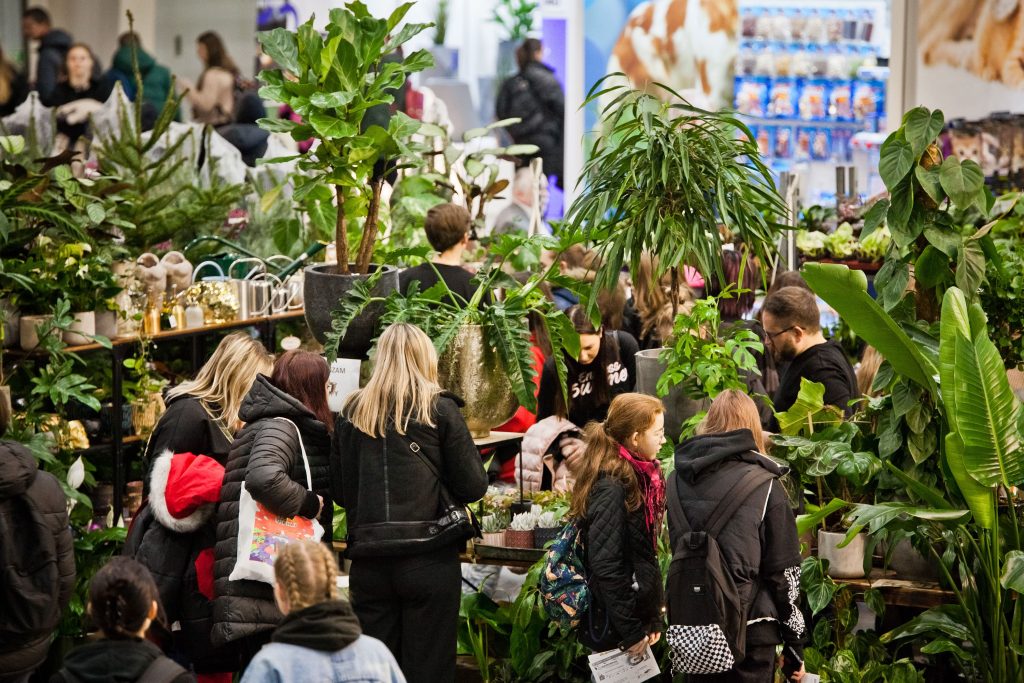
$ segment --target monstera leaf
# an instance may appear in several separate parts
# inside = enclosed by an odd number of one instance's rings
[[[807,263],[801,272],[812,290],[834,308],[856,334],[878,350],[890,363],[896,372],[905,376],[924,388],[934,397],[938,394],[935,381],[936,368],[921,351],[919,347],[875,301],[867,292],[867,281],[863,272],[851,270],[844,265]]]

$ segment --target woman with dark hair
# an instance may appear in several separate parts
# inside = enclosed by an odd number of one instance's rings
[[[496,102],[497,119],[518,118],[522,121],[506,128],[516,144],[533,144],[539,148],[538,156],[543,159],[543,172],[554,179],[560,187],[564,187],[563,166],[564,95],[552,68],[540,62],[543,53],[541,41],[531,38],[524,41],[515,52],[519,70],[517,74],[507,79],[502,86]]]
[[[99,628],[101,637],[76,648],[65,656],[63,668],[50,679],[50,683],[62,683],[104,681],[132,682],[139,681],[167,681],[171,683],[194,683],[195,678],[179,665],[164,655],[156,645],[146,639],[147,631],[158,615],[159,607],[157,588],[148,570],[136,561],[125,557],[114,557],[94,575],[89,585],[88,614],[93,624]]]
[[[183,88],[187,88],[187,96],[192,108],[192,117],[195,122],[217,126],[231,123],[234,116],[234,99],[236,81],[240,75],[239,69],[228,54],[220,37],[216,32],[208,31],[201,34],[197,39],[196,48],[199,59],[203,62],[204,68],[197,83],[193,85],[188,79],[179,77],[178,82]]]
[[[266,642],[283,617],[275,605],[271,585],[251,580],[228,580],[236,561],[240,500],[242,483],[255,501],[272,513],[284,517],[318,518],[325,531],[324,541],[330,543],[333,511],[329,490],[329,454],[333,420],[327,404],[328,365],[322,356],[307,351],[289,351],[276,360],[272,377],[258,376],[238,414],[246,424],[237,434],[228,457],[217,515],[214,575],[214,624],[211,639],[216,646],[237,642],[243,663],[247,663]],[[307,488],[307,461],[313,490]]]
[[[602,327],[595,327],[583,307],[577,305],[568,310],[566,314],[580,336],[580,353],[578,358],[566,357],[568,405],[563,396],[553,358],[548,358],[544,364],[538,396],[538,421],[553,415],[567,419],[581,428],[591,421],[602,421],[605,417],[612,399],[619,394],[633,391],[635,383],[635,356],[638,350],[637,341],[624,331],[607,331]]]
[[[57,109],[57,130],[69,138],[71,145],[87,132],[90,114],[99,109],[112,93],[113,82],[105,76],[95,76],[96,59],[90,48],[80,42],[71,46],[65,55],[62,72],[63,78],[56,86],[48,104]]]

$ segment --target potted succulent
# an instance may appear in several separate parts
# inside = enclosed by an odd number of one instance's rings
[[[559,534],[562,528],[561,516],[554,511],[546,511],[537,516],[536,527],[534,534],[534,547],[542,549]]]
[[[505,546],[505,535],[508,524],[504,517],[498,514],[491,514],[483,517],[481,524],[482,536],[482,545],[501,547]]]
[[[505,533],[505,542],[507,547],[516,548],[534,548],[534,536],[537,523],[537,516],[532,512],[523,512],[515,515],[512,519],[508,529]]]
[[[383,295],[397,288],[397,270],[386,265],[371,266],[384,182],[402,157],[414,156],[409,137],[418,130],[420,124],[399,112],[391,115],[389,106],[409,75],[433,65],[433,57],[424,49],[402,57],[399,48],[412,37],[429,28],[431,24],[408,24],[398,27],[413,3],[404,3],[385,20],[373,17],[362,2],[350,2],[344,7],[332,9],[323,32],[314,27],[314,17],[293,32],[280,28],[259,34],[263,49],[280,68],[260,72],[261,96],[287,105],[303,118],[301,122],[282,119],[260,119],[263,129],[290,134],[296,141],[314,138],[317,144],[304,154],[290,157],[303,173],[297,175],[294,199],[300,202],[326,186],[333,189],[334,203],[320,202],[319,207],[333,218],[337,264],[307,266],[304,277],[304,298],[307,323],[319,342],[324,342],[331,325],[331,312],[357,282],[366,281],[372,271],[383,272],[375,282],[376,293]],[[352,322],[338,349],[344,357],[364,357],[374,336],[379,310],[371,309]],[[358,230],[356,218],[364,218],[357,247],[350,250],[350,229]]]

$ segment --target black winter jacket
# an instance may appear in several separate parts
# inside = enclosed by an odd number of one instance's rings
[[[219,645],[273,630],[283,618],[275,603],[271,586],[260,581],[228,579],[236,560],[239,505],[242,482],[255,500],[274,513],[286,517],[300,516],[311,518],[316,517],[319,504],[317,494],[323,497],[323,508],[319,519],[325,530],[324,541],[330,544],[333,512],[329,489],[329,464],[330,438],[326,426],[296,399],[277,388],[265,376],[259,375],[242,405],[239,415],[246,424],[238,433],[229,453],[217,516],[215,556],[215,587],[213,643]],[[308,491],[298,432],[295,427],[279,417],[287,418],[297,426],[309,461],[313,490]]]
[[[747,645],[764,645],[786,643],[801,655],[805,624],[800,607],[800,570],[801,560],[795,520],[788,498],[781,483],[773,479],[741,506],[719,534],[717,541],[726,563],[747,607]],[[765,456],[758,454],[750,430],[743,430],[698,436],[679,444],[676,449],[675,462],[678,490],[683,510],[692,528],[701,529],[719,502],[725,479],[737,481],[751,468],[762,467],[779,477],[784,473],[778,465]]]
[[[34,86],[38,92],[41,102],[46,106],[50,107],[54,106],[53,99],[65,61],[65,57],[73,42],[71,35],[60,29],[52,29],[40,39],[38,50],[38,59],[36,69],[36,80]],[[98,71],[99,63],[95,62],[94,72]]]
[[[164,655],[157,646],[146,640],[136,638],[128,640],[116,640],[102,639],[85,644],[72,650],[64,659],[64,668],[50,679],[50,683],[136,683],[155,660]],[[171,683],[194,683],[195,677],[187,671],[182,671]]]
[[[0,578],[17,567],[25,568],[32,567],[32,558],[41,555],[38,542],[31,538],[19,537],[18,530],[34,530],[38,528],[25,520],[26,509],[21,499],[29,499],[46,525],[53,537],[57,562],[57,583],[49,588],[56,601],[51,613],[51,623],[37,631],[28,633],[7,630],[5,617],[12,617],[11,607],[0,602],[0,676],[9,675],[16,677],[39,666],[46,657],[52,635],[72,594],[76,576],[72,541],[67,512],[67,500],[57,479],[47,472],[39,471],[36,459],[22,444],[0,440],[0,513],[5,527],[13,532],[15,537],[0,539],[0,547],[5,543],[13,543],[11,549],[18,554],[13,567],[0,566]],[[5,554],[0,551],[0,563]]]
[[[437,520],[441,506],[440,483],[420,457],[428,457],[442,477],[449,493],[459,503],[468,504],[480,499],[487,490],[487,477],[481,458],[459,409],[461,401],[452,394],[442,393],[436,399],[433,416],[434,428],[411,420],[404,436],[391,426],[383,438],[372,438],[360,431],[342,414],[337,418],[332,456],[332,497],[346,510],[349,535],[364,525],[385,522],[417,522]],[[413,444],[420,446],[418,454],[412,448]],[[353,541],[353,549],[359,544]]]
[[[162,495],[155,500],[152,495],[154,487],[162,493],[166,488],[167,468],[153,469],[154,462],[161,453],[205,455],[225,465],[230,445],[229,436],[196,398],[185,394],[170,401],[149,438],[145,455],[147,474],[145,482],[149,498],[132,523],[122,553],[137,560],[149,569],[157,585],[166,623],[178,625],[175,635],[176,645],[198,672],[215,672],[223,670],[223,661],[227,653],[211,646],[210,635],[213,624],[213,603],[199,591],[196,563],[202,552],[212,550],[216,541],[213,508],[207,507],[175,522],[173,526],[161,525],[154,514],[154,506],[167,507]]]
[[[530,62],[518,73],[505,81],[500,90],[496,104],[496,111],[499,119],[520,118],[521,122],[508,127],[508,131],[516,144],[533,144],[539,147],[539,155],[543,160],[545,173],[563,179],[564,94],[552,68],[539,62]]]
[[[620,480],[602,474],[592,487],[587,503],[584,524],[587,577],[592,590],[592,606],[581,628],[580,639],[587,646],[599,651],[617,647],[629,647],[651,632],[661,630],[663,598],[662,578],[651,533],[647,528],[643,510],[627,511],[625,486]]]

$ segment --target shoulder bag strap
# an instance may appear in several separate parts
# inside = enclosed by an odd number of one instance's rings
[[[668,481],[666,494],[668,501],[668,509],[670,524],[670,528],[673,521],[677,525],[683,534],[690,533],[692,529],[682,507],[679,495],[677,481],[678,473],[673,472]]]
[[[173,660],[164,655],[160,655],[149,665],[138,680],[137,683],[171,683],[182,674],[187,671]]]
[[[756,466],[746,472],[742,478],[737,482],[723,498],[711,514],[706,525],[706,532],[717,540],[717,536],[739,508],[743,505],[756,489],[774,478],[772,473],[760,466]]]
[[[311,471],[301,434],[301,431],[293,421],[284,417],[276,417],[275,419],[290,423],[296,430],[298,437],[300,448],[302,458],[306,475],[307,485],[308,490],[312,491]]]
[[[445,483],[438,470],[426,455],[422,451],[422,449],[418,443],[414,441],[410,441],[409,449],[417,456],[417,460],[424,464],[437,480],[439,484],[442,503],[446,505],[455,505],[454,499],[449,492]]]

